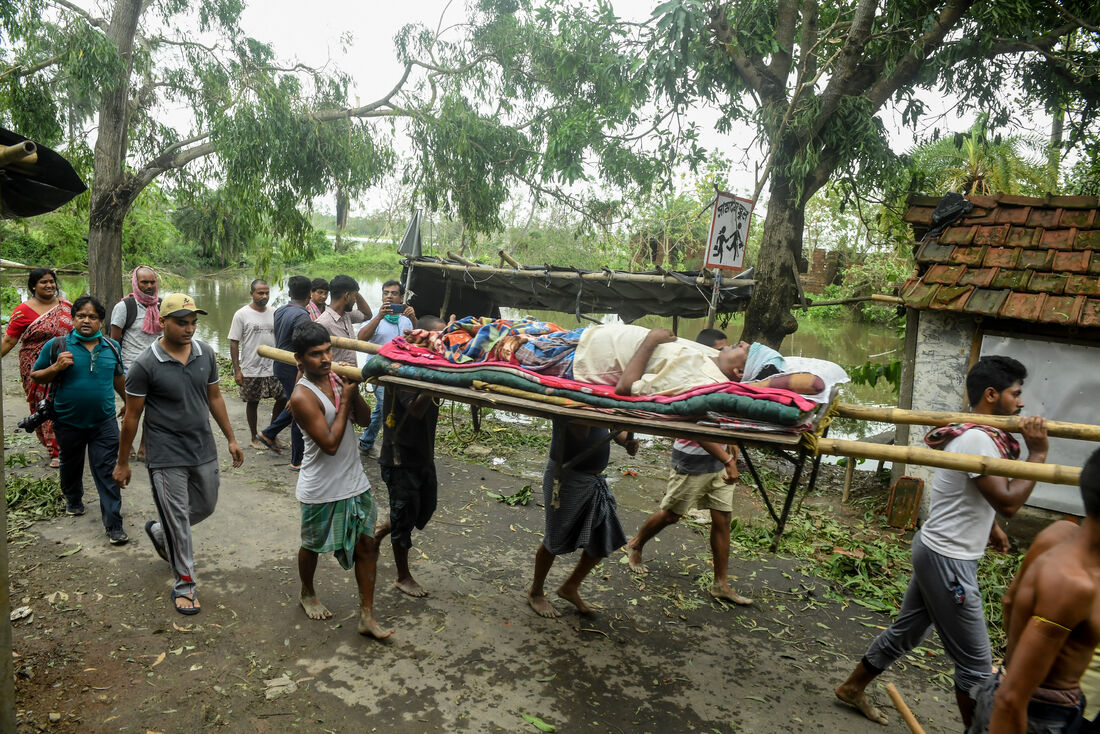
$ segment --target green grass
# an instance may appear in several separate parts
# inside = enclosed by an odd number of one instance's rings
[[[19,536],[34,522],[59,517],[64,513],[64,500],[57,479],[52,476],[37,477],[27,474],[6,472],[5,488],[7,505],[7,532],[9,543]]]
[[[891,615],[898,611],[912,571],[909,538],[886,526],[881,517],[869,512],[854,526],[842,524],[828,511],[807,508],[792,516],[778,545],[778,553],[806,562],[806,571],[830,581],[831,585],[825,596],[842,604],[851,603]],[[978,573],[991,642],[995,650],[1004,645],[1005,633],[1000,600],[1019,568],[1024,554],[999,555],[990,552],[980,561]],[[737,555],[761,557],[770,552],[775,527],[770,522],[746,523],[735,517],[731,526],[731,539]]]

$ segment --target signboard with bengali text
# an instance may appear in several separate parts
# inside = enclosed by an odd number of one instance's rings
[[[704,267],[742,270],[747,243],[752,211],[755,202],[723,191],[717,191],[708,238]]]

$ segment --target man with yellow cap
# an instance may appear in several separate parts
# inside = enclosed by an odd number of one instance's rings
[[[192,615],[201,611],[195,589],[191,527],[213,513],[217,501],[219,482],[217,451],[207,415],[212,415],[227,440],[234,467],[243,464],[243,453],[236,441],[218,384],[219,374],[213,348],[194,337],[199,314],[207,315],[188,294],[175,293],[165,296],[160,307],[161,336],[133,362],[125,378],[126,406],[114,478],[124,488],[130,481],[129,453],[141,416],[145,413],[146,461],[159,521],[150,521],[144,526],[157,554],[171,565],[176,579],[171,602],[179,614]]]

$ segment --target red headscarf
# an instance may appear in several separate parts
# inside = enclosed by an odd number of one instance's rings
[[[142,326],[142,331],[149,334],[159,334],[162,330],[160,322],[160,316],[158,299],[159,287],[159,279],[152,295],[146,295],[139,287],[137,274],[140,269],[148,269],[154,272],[154,277],[156,277],[155,271],[149,266],[140,265],[133,270],[131,276],[132,294],[136,301],[146,308],[144,319]]]

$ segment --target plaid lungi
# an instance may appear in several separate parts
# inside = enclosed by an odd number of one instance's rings
[[[543,544],[553,555],[563,555],[582,548],[593,558],[603,559],[627,542],[626,536],[617,514],[616,501],[603,476],[568,470],[561,471],[558,507],[554,507],[554,467],[551,461],[544,474],[543,485],[545,508],[545,532]]]
[[[343,569],[351,569],[354,562],[354,548],[360,536],[365,535],[373,538],[377,512],[371,493],[367,491],[355,496],[333,502],[313,504],[300,503],[301,513],[301,547],[319,553],[333,552]]]

